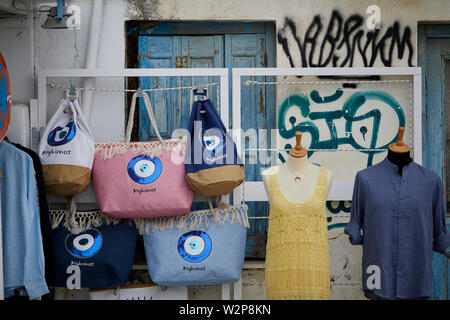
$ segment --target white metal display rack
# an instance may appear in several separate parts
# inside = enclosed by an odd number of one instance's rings
[[[411,77],[413,96],[412,100],[414,140],[412,144],[414,161],[420,165],[422,162],[422,112],[421,105],[422,101],[421,90],[421,68],[417,67],[373,67],[369,68],[232,68],[232,127],[235,133],[235,141],[241,141],[240,133],[241,123],[241,104],[246,102],[241,102],[241,87],[243,84],[242,78],[253,76],[337,76],[341,77],[360,76],[407,76]],[[269,201],[262,181],[244,181],[244,183],[233,191],[233,203],[237,204],[243,201]],[[347,200],[351,200],[354,182],[340,181],[333,181],[328,194],[327,200],[334,200],[338,201]],[[242,155],[241,145],[237,143],[238,154]],[[326,82],[318,79],[317,83]],[[350,80],[345,80],[341,82],[353,82]],[[377,82],[369,80],[366,82]]]
[[[220,115],[225,127],[229,128],[229,75],[229,70],[225,68],[190,68],[186,69],[166,68],[154,68],[150,69],[140,68],[131,68],[129,69],[52,69],[40,70],[38,73],[38,101],[33,103],[36,109],[32,111],[30,116],[32,123],[31,127],[42,128],[46,126],[47,120],[47,87],[49,78],[89,78],[112,77],[209,77],[219,77],[219,82],[220,94],[219,99],[220,103],[219,107]],[[222,284],[222,300],[230,300],[230,284]],[[79,199],[82,202],[95,202],[95,196],[91,193]],[[240,290],[236,290],[240,284],[240,280],[235,284],[235,292],[234,299],[239,298]],[[226,196],[224,201],[229,200]]]
[[[228,129],[229,125],[229,82],[228,69],[224,68],[189,68],[185,69],[169,68],[131,68],[127,69],[46,69],[38,71],[38,100],[31,101],[31,106],[30,118],[32,123],[31,126],[35,132],[42,131],[47,122],[47,88],[49,78],[87,78],[138,77],[219,77],[220,96],[218,98],[220,102],[219,111],[224,124]],[[82,193],[77,196],[77,202],[82,203],[95,203],[96,201],[92,188],[89,187],[88,190]],[[129,89],[105,88],[85,88],[97,91],[124,91]],[[50,201],[57,203],[62,203],[66,201],[63,197],[49,196]],[[205,199],[196,194],[195,201],[202,201]],[[174,88],[165,88],[170,90]]]
[[[242,77],[247,76],[370,76],[374,75],[387,76],[412,76],[413,96],[412,102],[414,135],[413,146],[413,155],[415,162],[422,164],[422,150],[421,69],[414,67],[381,67],[379,68],[232,68],[232,124],[231,128],[235,129],[235,141],[241,141],[239,130],[241,126],[241,93]],[[193,68],[191,69],[55,69],[39,70],[38,75],[38,100],[31,100],[30,111],[31,127],[42,128],[46,126],[47,94],[48,78],[64,78],[133,77],[190,77],[213,76],[220,77],[220,114],[225,127],[229,128],[229,111],[228,68]],[[268,201],[262,182],[246,181],[233,192],[233,204],[238,204],[244,201]],[[334,181],[328,195],[328,200],[350,200],[353,187],[353,182]],[[239,300],[242,296],[241,280],[234,284],[234,298]],[[229,285],[222,285],[222,299],[230,299]],[[0,285],[3,281],[2,265],[0,259]],[[239,155],[241,153],[241,143],[236,143]],[[94,198],[90,198],[84,202],[90,202]],[[242,192],[245,185],[245,196]],[[0,227],[0,242],[1,240],[1,225]],[[0,292],[0,299],[4,293]]]

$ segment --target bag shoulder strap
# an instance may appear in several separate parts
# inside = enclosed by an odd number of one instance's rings
[[[192,108],[194,104],[194,102],[200,101],[204,101],[208,99],[209,99],[208,90],[209,89],[201,89],[203,91],[199,92],[197,91],[199,90],[198,88],[194,88],[190,90],[190,99],[189,106],[190,108],[189,113],[191,116],[192,110]],[[199,96],[204,96],[199,100],[198,98]]]
[[[93,139],[93,135],[91,130],[90,129],[87,119],[85,118],[80,106],[77,100],[69,100],[68,102],[74,116],[74,121],[78,127],[79,126],[80,126],[87,131],[88,135]]]
[[[128,144],[131,140],[131,135],[133,127],[136,102],[138,97],[142,97],[148,114],[149,116],[152,127],[154,130],[158,139],[161,143],[164,148],[166,148],[166,144],[162,138],[158,129],[157,123],[153,111],[150,100],[148,96],[144,91],[138,90],[133,94],[130,108],[129,119],[127,124],[126,133],[126,141]]]

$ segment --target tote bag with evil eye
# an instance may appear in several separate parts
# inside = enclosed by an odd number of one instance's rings
[[[229,193],[243,182],[244,178],[244,166],[237,153],[236,147],[231,137],[223,124],[215,107],[209,98],[203,98],[203,93],[205,97],[207,93],[206,88],[201,95],[196,89],[193,93],[197,100],[193,103],[189,125],[189,131],[191,135],[191,144],[187,146],[185,168],[186,166],[186,179],[191,189],[205,196],[214,196],[225,195]]]
[[[95,144],[96,150],[93,167],[93,184],[98,205],[105,214],[115,218],[133,218],[137,219],[158,216],[166,216],[183,214],[190,211],[194,195],[185,180],[184,154],[186,142],[181,139],[173,139],[163,140],[159,133],[148,95],[143,91],[134,93],[132,99],[126,133],[126,142],[108,142]],[[138,96],[142,96],[151,124],[159,140],[153,141],[130,142],[133,125],[133,119],[136,102]]]
[[[58,108],[55,113],[49,121],[40,142],[39,151],[39,155],[42,165],[46,193],[63,196],[72,196],[82,192],[88,187],[91,179],[91,170],[94,158],[94,139],[87,122],[76,99],[62,99]]]
[[[101,212],[97,210],[91,211],[81,211],[71,212],[67,210],[50,210],[50,218],[52,225],[51,236],[54,256],[53,277],[47,280],[48,285],[72,289],[89,288],[105,288],[123,285],[127,282],[129,276],[132,271],[138,234],[136,227],[128,221],[108,218]]]
[[[248,223],[247,208],[245,204],[231,206],[206,210],[193,211],[184,215],[173,217],[163,217],[150,219],[150,226],[151,230],[143,235],[146,256],[149,273],[152,281],[160,285],[172,286],[213,285],[238,281],[240,277],[244,262]]]

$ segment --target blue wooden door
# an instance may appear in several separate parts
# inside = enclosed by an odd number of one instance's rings
[[[450,138],[450,92],[450,25],[419,25],[418,60],[419,66],[423,67],[423,99],[422,103],[423,135],[423,165],[441,176],[446,196],[447,208],[447,217],[449,217],[450,204],[450,146],[448,142]],[[448,263],[450,254],[444,255],[435,253],[433,259],[433,299],[444,299],[448,300],[450,296],[449,279],[450,268]],[[449,218],[446,223],[449,224]]]
[[[261,157],[265,152],[259,153],[255,149],[259,147],[267,149],[271,147],[270,140],[270,130],[276,128],[276,114],[275,91],[274,86],[267,86],[263,85],[257,86],[254,85],[250,86],[241,86],[241,127],[244,132],[244,148],[249,150],[243,153],[245,157],[245,181],[261,181],[261,177],[260,172],[266,158]],[[249,35],[226,35],[225,41],[227,65],[236,68],[255,68],[267,65],[267,57],[264,47],[267,42],[266,33],[258,33]],[[251,219],[247,237],[247,243],[246,256],[250,258],[265,258],[265,252],[267,237],[268,223],[267,219]],[[268,217],[269,213],[269,205],[265,202],[247,202],[249,209],[249,217],[253,218],[264,217]],[[250,80],[263,81],[273,80],[266,77],[241,77],[242,81]],[[266,145],[260,145],[260,141],[255,141],[255,137],[259,138],[267,133]],[[256,144],[251,144],[250,141],[257,142]]]
[[[275,67],[275,29],[273,24],[259,23],[181,23],[167,22],[146,30],[141,30],[138,38],[139,68],[196,68]],[[242,101],[247,101],[242,106],[242,129],[247,130],[269,129],[276,128],[275,90],[273,86],[252,86],[248,87],[242,86]],[[187,127],[189,116],[189,105],[190,99],[188,90],[180,91],[163,91],[150,94],[150,99],[154,108],[160,132],[165,137],[170,137],[174,129]],[[267,219],[250,219],[251,227],[248,234],[246,257],[264,258],[267,232]],[[139,78],[141,88],[165,88],[218,82],[219,78],[209,77],[173,77]],[[139,139],[145,141],[154,135],[143,104],[139,104]],[[261,164],[256,157],[256,151],[247,155],[246,163],[256,160],[256,164],[246,164],[246,180],[255,181],[260,179]],[[249,203],[249,216],[268,216],[268,203]],[[209,96],[218,107],[216,88],[211,88]],[[192,210],[207,208],[207,204],[194,204]],[[262,81],[269,80],[265,77],[252,77],[248,79]],[[263,148],[270,148],[270,134]],[[246,147],[257,147],[246,144]],[[231,78],[229,86],[231,92]],[[232,116],[230,111],[230,121]]]
[[[138,40],[139,52],[139,67],[144,68],[172,68],[176,67],[185,68],[189,67],[196,68],[218,68],[223,67],[223,36],[139,36]],[[173,131],[178,128],[188,128],[190,95],[189,90],[172,90],[170,91],[155,91],[149,95],[158,125],[158,129],[163,137],[171,137]],[[219,80],[212,77],[146,77],[140,79],[140,88],[145,89],[169,88],[210,83]],[[155,135],[143,103],[139,103],[139,137],[142,142]],[[217,102],[216,90],[211,90],[210,95],[213,102]]]

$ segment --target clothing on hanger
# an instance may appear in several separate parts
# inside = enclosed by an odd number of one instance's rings
[[[47,284],[50,284],[54,282],[54,261],[55,257],[54,256],[53,243],[51,237],[51,225],[48,205],[43,173],[40,159],[37,153],[17,143],[11,143],[11,144],[27,154],[32,158],[37,186],[38,194],[40,218],[40,222],[43,246],[45,261],[45,276]],[[10,141],[5,137],[6,142]]]
[[[3,264],[4,286],[4,294],[5,298],[13,296],[16,289],[24,286],[30,299],[34,299],[49,293],[45,278],[43,245],[40,227],[38,192],[33,162],[30,156],[7,142],[0,141],[0,169],[4,177],[0,179],[1,191],[1,198],[6,200],[1,202],[2,216]]]
[[[432,293],[432,267],[433,251],[444,253],[450,244],[450,236],[446,228],[442,183],[438,175],[412,161],[404,166],[401,176],[398,171],[398,167],[387,158],[381,162],[358,172],[355,179],[351,211],[351,218],[345,229],[345,233],[349,235],[350,242],[355,245],[363,244],[362,282],[366,297],[371,298],[375,296],[391,299],[417,299],[430,297]],[[374,277],[379,277],[379,282],[373,281]],[[370,283],[368,288],[367,279]]]

